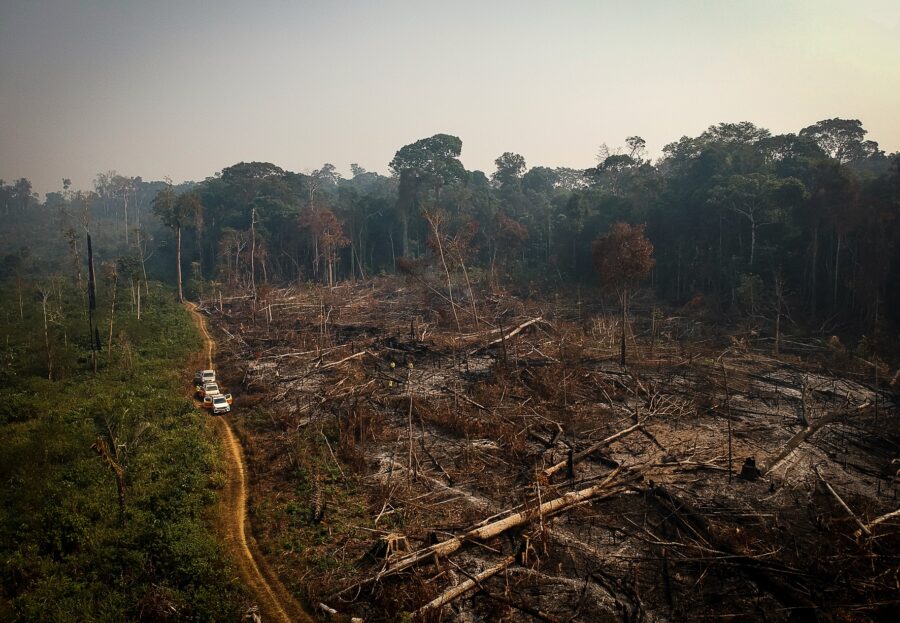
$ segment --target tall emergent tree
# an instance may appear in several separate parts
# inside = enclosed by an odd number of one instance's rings
[[[176,270],[179,302],[184,302],[181,262],[181,238],[182,228],[190,223],[195,210],[201,205],[199,197],[193,193],[187,193],[177,196],[171,184],[167,183],[165,187],[157,193],[152,203],[154,212],[165,226],[172,230],[175,235],[176,243]]]
[[[770,174],[753,173],[746,175],[733,175],[722,178],[712,178],[717,184],[709,191],[709,203],[722,206],[746,219],[750,228],[749,268],[754,266],[757,245],[758,231],[763,227],[772,225],[784,219],[787,209],[798,205],[805,199],[806,191],[801,181],[793,177],[779,178]]]
[[[433,191],[433,206],[440,201],[441,189],[449,184],[466,179],[467,173],[459,158],[463,142],[457,137],[445,134],[437,134],[407,145],[398,150],[389,166],[394,173],[399,176],[399,194],[397,206],[402,228],[403,256],[409,255],[409,218],[418,212],[429,190]]]
[[[621,317],[620,352],[620,364],[625,366],[626,344],[626,332],[627,314],[630,294],[639,282],[647,277],[654,265],[653,252],[653,245],[644,235],[644,225],[632,226],[623,222],[617,222],[611,226],[606,234],[594,241],[592,250],[594,267],[604,287],[616,292],[620,301]]]

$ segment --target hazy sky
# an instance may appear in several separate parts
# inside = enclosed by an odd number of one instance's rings
[[[82,1],[0,0],[0,179],[29,178],[40,193],[60,188],[62,177],[71,177],[78,188],[88,188],[97,172],[112,169],[150,179],[199,180],[239,161],[264,160],[294,171],[309,171],[328,161],[347,173],[351,162],[382,173],[399,146],[442,131],[463,139],[462,161],[470,169],[494,170],[493,159],[506,150],[521,153],[530,165],[592,167],[599,144],[621,145],[628,135],[642,135],[655,155],[666,142],[698,134],[716,122],[750,120],[777,133],[797,130],[825,117],[858,118],[887,152],[900,150],[900,1],[705,1],[466,2],[134,1]]]

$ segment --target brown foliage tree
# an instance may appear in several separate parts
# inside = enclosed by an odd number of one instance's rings
[[[349,245],[350,241],[344,233],[343,224],[330,209],[323,209],[310,210],[301,216],[299,222],[301,229],[307,230],[312,238],[316,249],[316,257],[313,265],[317,265],[320,257],[324,259],[325,265],[324,281],[331,287],[335,284],[335,272],[339,249]]]
[[[641,280],[647,277],[655,262],[653,258],[653,245],[644,235],[644,225],[632,226],[626,223],[619,222],[612,225],[606,234],[594,241],[592,251],[594,267],[604,287],[617,293],[620,302],[621,314],[620,364],[625,366],[627,310],[631,292]]]

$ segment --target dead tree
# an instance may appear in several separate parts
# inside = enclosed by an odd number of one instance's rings
[[[106,262],[101,266],[106,280],[111,285],[112,289],[109,323],[108,344],[108,356],[112,357],[112,344],[116,304],[118,277],[119,277],[116,262]]]
[[[48,367],[48,380],[53,380],[53,364],[52,351],[49,337],[48,316],[48,306],[51,293],[50,288],[41,288],[39,291],[43,315],[43,329],[46,352]]]
[[[461,330],[458,316],[456,310],[456,306],[453,299],[452,282],[449,270],[444,253],[443,248],[441,227],[443,222],[442,214],[435,212],[424,211],[424,215],[432,230],[433,235],[430,241],[437,247],[438,253],[442,263],[446,277],[448,290],[448,295],[457,330]]]
[[[480,586],[481,582],[499,573],[504,570],[516,560],[516,556],[507,556],[502,559],[496,564],[475,575],[457,585],[450,588],[431,601],[421,607],[415,612],[415,616],[420,617],[432,610],[439,609],[461,596],[475,588]]]
[[[466,542],[489,540],[513,528],[527,524],[536,517],[547,517],[561,512],[590,500],[608,496],[620,491],[622,487],[641,479],[641,474],[631,471],[625,478],[617,479],[621,469],[616,469],[600,483],[583,489],[570,492],[536,506],[527,506],[524,510],[512,512],[501,518],[483,525],[478,526],[460,535],[399,557],[378,573],[340,591],[339,595],[360,587],[376,582],[427,561],[449,556],[459,550]]]
[[[122,527],[125,523],[126,485],[126,473],[130,457],[136,450],[140,443],[142,435],[149,427],[149,423],[141,422],[127,431],[128,435],[123,440],[119,437],[117,429],[122,425],[116,426],[108,418],[105,422],[103,434],[97,436],[96,441],[91,447],[104,461],[110,468],[115,476],[116,482],[119,511],[119,522]]]
[[[626,346],[626,331],[628,308],[630,295],[635,286],[648,275],[656,260],[652,259],[653,245],[644,237],[644,225],[633,226],[620,222],[611,226],[607,234],[597,239],[593,244],[593,255],[594,267],[604,286],[616,292],[619,298],[621,315],[620,354],[620,365],[625,366]]]

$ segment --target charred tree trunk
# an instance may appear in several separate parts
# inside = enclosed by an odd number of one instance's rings
[[[87,237],[88,269],[88,305],[89,337],[91,344],[92,367],[95,373],[97,372],[98,361],[98,352],[100,344],[98,333],[94,325],[94,313],[96,310],[96,285],[91,236],[88,232]]]
[[[817,279],[818,257],[819,235],[819,223],[817,219],[814,228],[811,249],[810,284],[810,313],[813,319],[816,317],[817,309]]]
[[[624,367],[626,364],[626,339],[627,313],[629,293],[627,288],[624,288],[621,294],[621,321],[620,344],[620,365]]]
[[[179,302],[184,302],[182,279],[181,254],[181,228],[179,225],[176,229],[176,258],[177,278],[177,282]]]
[[[112,355],[112,342],[113,334],[117,292],[118,275],[116,273],[113,278],[113,285],[111,306],[110,310],[108,344],[108,354],[110,358]]]

